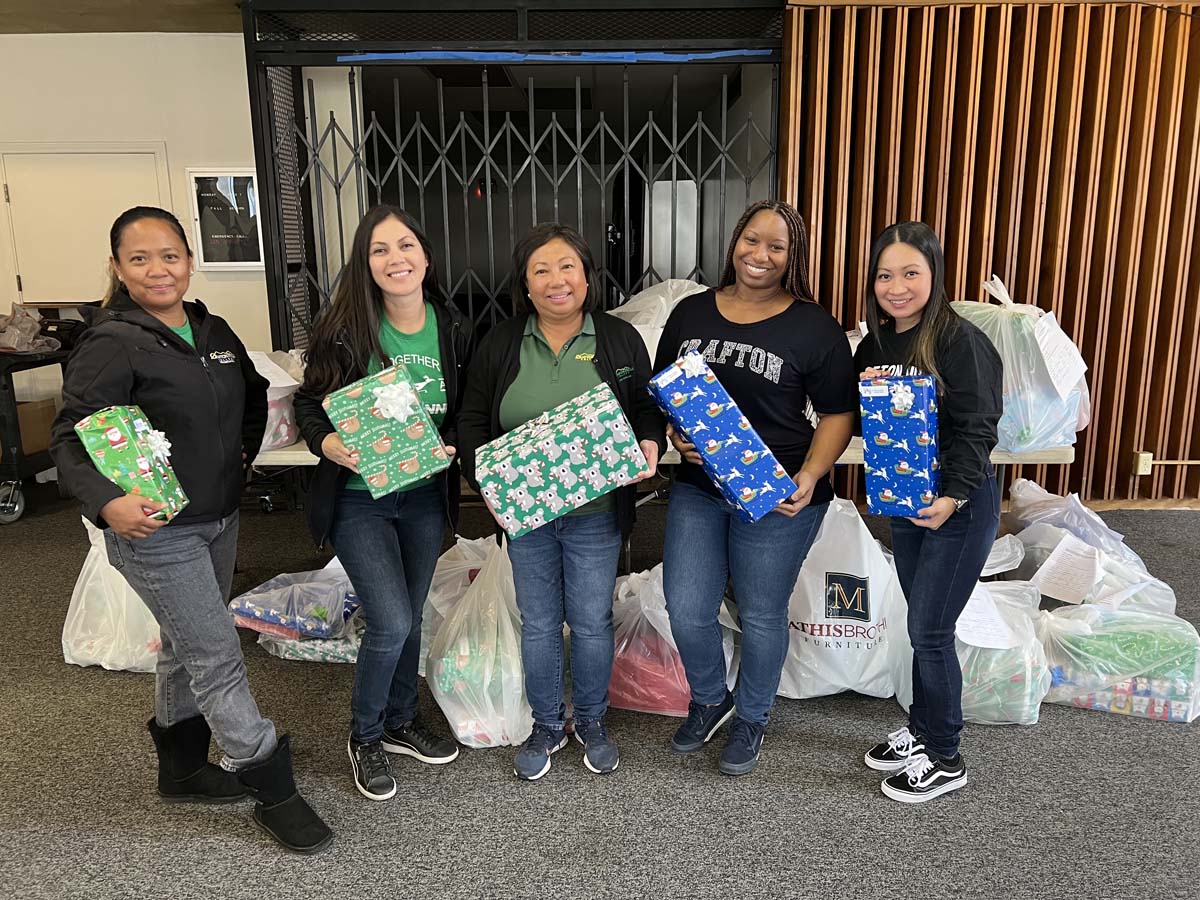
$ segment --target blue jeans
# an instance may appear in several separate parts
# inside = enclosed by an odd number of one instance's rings
[[[909,715],[909,730],[921,736],[930,752],[949,759],[957,753],[962,725],[962,673],[955,646],[955,625],[977,583],[998,530],[1001,494],[991,473],[982,485],[970,494],[969,503],[935,531],[916,526],[901,517],[891,520],[893,550],[900,583],[908,602],[908,632],[913,648],[913,699]]]
[[[167,727],[203,714],[225,756],[225,768],[238,769],[267,760],[277,747],[274,724],[262,716],[250,691],[240,643],[228,606],[235,561],[239,519],[237,511],[222,520],[197,524],[164,526],[142,540],[128,540],[106,529],[105,538],[109,562],[120,572],[159,622],[162,644],[156,664],[155,718],[160,726]]]
[[[380,739],[385,727],[396,728],[415,719],[418,702],[417,682],[420,652],[422,612],[441,547],[445,518],[444,499],[437,483],[374,499],[367,490],[343,489],[337,497],[330,539],[362,605],[365,628],[357,657],[351,705],[351,736],[355,741],[368,742]]]
[[[614,512],[601,513],[558,518],[511,541],[508,550],[513,567],[517,604],[522,617],[521,645],[526,691],[535,723],[558,730],[564,727],[563,680],[563,623],[569,624],[574,709],[577,720],[600,720],[607,710],[614,651],[612,611],[614,588],[622,540]]]
[[[724,499],[679,481],[672,488],[668,510],[664,551],[664,588],[673,637],[679,649],[695,704],[710,705],[723,701],[726,691],[726,664],[718,615],[727,582],[732,581],[742,632],[741,664],[736,697],[737,715],[743,719],[765,725],[769,719],[789,645],[788,606],[799,572],[819,529],[829,503],[807,507],[792,518],[773,512],[752,525],[741,520]]]

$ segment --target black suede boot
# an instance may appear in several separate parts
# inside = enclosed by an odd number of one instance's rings
[[[193,802],[220,804],[235,802],[246,797],[247,793],[235,774],[210,763],[208,759],[211,731],[203,716],[197,716],[163,729],[153,717],[148,721],[148,728],[155,744],[159,761],[158,792],[166,802]]]
[[[289,735],[280,737],[276,751],[265,762],[239,770],[238,777],[249,793],[258,801],[253,814],[255,822],[287,849],[300,853],[316,853],[332,843],[333,833],[300,795],[294,783]]]

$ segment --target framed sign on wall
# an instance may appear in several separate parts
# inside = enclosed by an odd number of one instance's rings
[[[211,271],[264,269],[260,210],[254,169],[187,169],[197,269]]]

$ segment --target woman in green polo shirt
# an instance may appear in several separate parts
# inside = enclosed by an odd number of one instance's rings
[[[309,526],[319,546],[330,538],[362,604],[366,626],[358,653],[351,705],[352,721],[347,750],[358,790],[371,800],[387,800],[397,792],[387,753],[404,754],[430,764],[448,763],[458,756],[457,745],[427,730],[417,719],[417,683],[422,611],[440,549],[445,524],[458,518],[458,465],[375,501],[358,471],[358,456],[346,448],[320,404],[325,395],[394,363],[404,363],[420,398],[453,455],[455,415],[471,338],[464,316],[441,298],[429,241],[413,218],[398,208],[379,205],[368,212],[359,226],[332,304],[315,326],[308,354],[305,381],[295,400],[298,424],[310,450],[321,458],[309,494]]]
[[[459,424],[459,443],[464,473],[475,490],[474,455],[478,447],[604,382],[613,390],[631,424],[653,474],[665,441],[665,423],[645,388],[651,373],[647,351],[637,331],[628,323],[597,311],[599,295],[593,284],[594,264],[587,244],[575,230],[555,223],[535,227],[514,249],[512,272],[514,318],[497,324],[482,341],[469,372]],[[514,770],[518,777],[534,781],[549,771],[551,754],[566,745],[563,693],[563,623],[570,624],[575,736],[584,747],[584,764],[595,773],[615,770],[620,756],[603,723],[613,659],[612,600],[620,547],[632,527],[636,487],[629,484],[511,541],[509,548],[522,624],[522,652],[526,690],[534,717],[533,731],[516,755]]]

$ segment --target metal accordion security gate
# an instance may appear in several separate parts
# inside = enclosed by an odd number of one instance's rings
[[[370,207],[383,202],[402,207],[418,220],[433,246],[441,290],[475,323],[478,333],[513,312],[508,290],[511,247],[533,225],[553,220],[579,229],[592,250],[603,308],[612,309],[647,287],[671,277],[713,283],[719,278],[730,230],[748,203],[776,197],[781,4],[750,4],[708,24],[753,31],[753,38],[685,38],[692,50],[601,49],[563,50],[561,46],[514,42],[504,49],[476,41],[473,49],[452,52],[377,41],[341,42],[326,18],[319,54],[296,45],[317,38],[311,30],[280,43],[279,12],[264,26],[262,3],[251,3],[245,11],[273,339],[277,348],[306,347],[315,317],[334,297],[357,223]],[[674,8],[659,28],[673,28],[706,12]],[[632,7],[620,18],[654,15]]]

